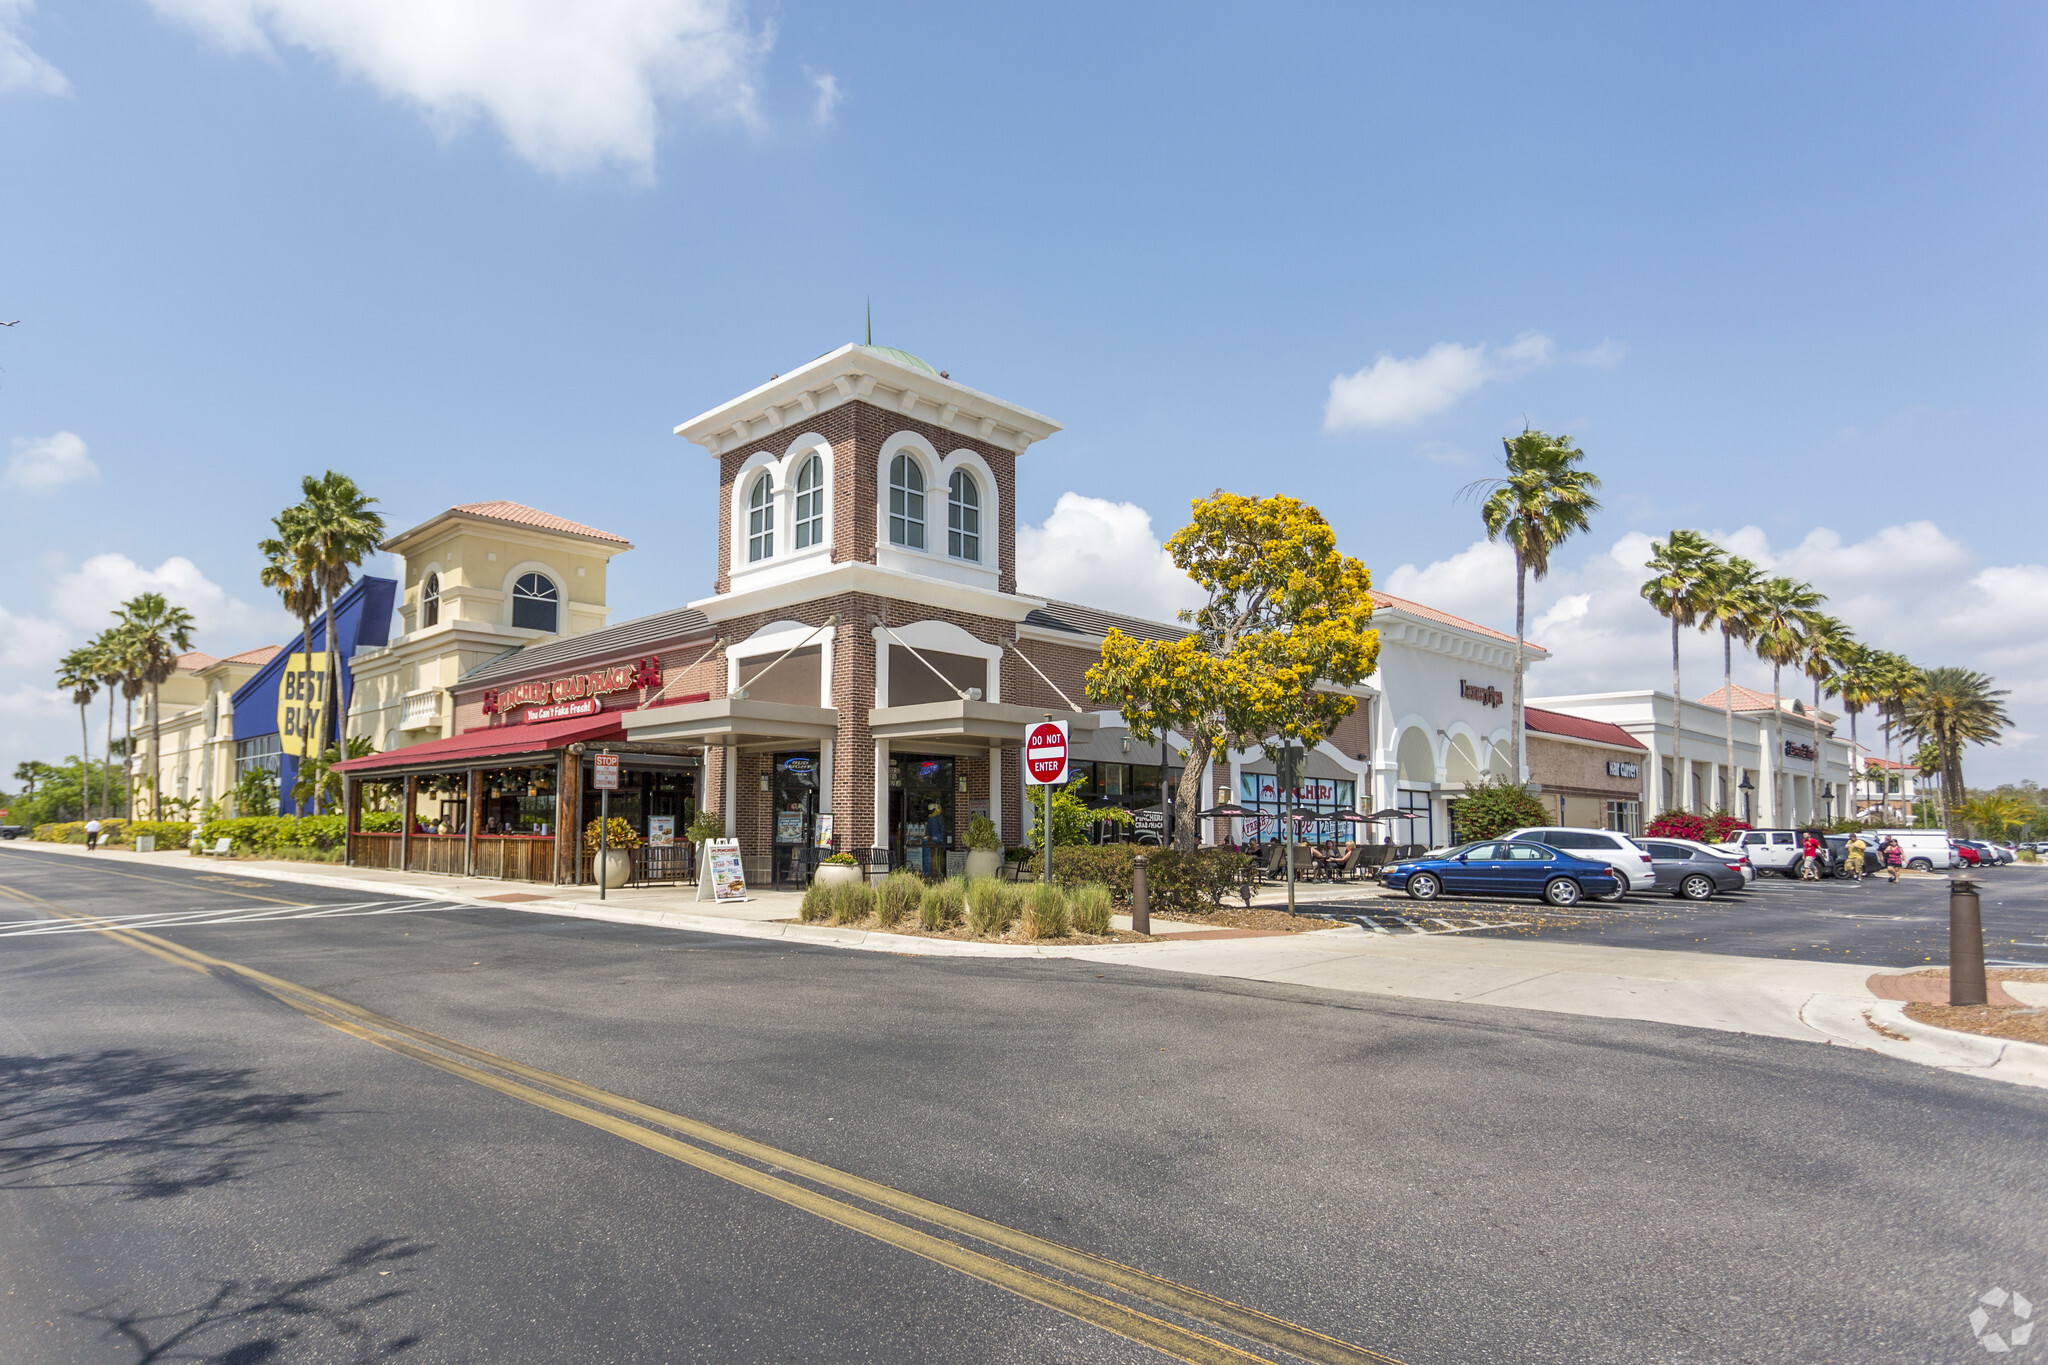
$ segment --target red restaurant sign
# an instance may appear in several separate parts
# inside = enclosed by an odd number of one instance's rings
[[[569,702],[637,688],[658,687],[661,683],[661,665],[658,657],[650,656],[631,663],[546,681],[526,682],[502,689],[488,689],[484,694],[482,708],[486,715],[509,711],[517,707]],[[527,715],[527,720],[558,719],[564,716],[594,713],[600,706],[592,706],[589,711],[570,711],[548,716]]]

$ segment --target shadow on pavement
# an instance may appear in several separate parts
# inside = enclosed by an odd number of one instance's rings
[[[205,1361],[217,1365],[252,1365],[286,1358],[365,1362],[393,1359],[420,1342],[416,1335],[400,1335],[382,1341],[364,1316],[409,1296],[398,1280],[410,1260],[433,1248],[406,1238],[376,1238],[357,1244],[330,1266],[296,1278],[216,1282],[200,1301],[188,1307],[163,1311],[123,1311],[116,1302],[78,1312],[76,1318],[105,1325],[104,1339],[133,1350],[135,1365],[175,1361]]]
[[[313,1120],[334,1093],[261,1091],[252,1068],[187,1065],[130,1048],[84,1054],[0,1057],[0,1189],[40,1187],[99,1188],[130,1201],[168,1198],[242,1178],[289,1126]]]

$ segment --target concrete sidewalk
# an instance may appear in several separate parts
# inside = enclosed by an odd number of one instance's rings
[[[759,892],[738,905],[697,902],[695,887],[620,889],[599,900],[596,888],[544,887],[283,861],[215,861],[182,854],[139,854],[50,843],[12,846],[90,859],[132,871],[171,865],[225,879],[256,878],[674,929],[911,955],[992,958],[1063,958],[1320,989],[1669,1024],[1861,1048],[1952,1071],[2048,1088],[2048,1048],[1937,1029],[1905,1018],[1903,1002],[1880,999],[1867,985],[1871,976],[1892,974],[1866,966],[1443,934],[1372,934],[1351,923],[1283,936],[1070,946],[952,940],[794,923],[800,897],[794,892]],[[1154,916],[1154,933],[1166,938],[1209,928]]]

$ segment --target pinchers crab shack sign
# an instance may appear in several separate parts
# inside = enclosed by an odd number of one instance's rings
[[[486,689],[481,705],[485,714],[508,714],[520,707],[531,707],[521,719],[528,722],[561,719],[602,711],[601,696],[640,688],[661,686],[660,658],[649,656],[634,662],[548,680],[527,682],[501,689]]]

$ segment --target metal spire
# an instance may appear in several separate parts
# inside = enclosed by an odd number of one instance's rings
[[[866,341],[866,346],[872,346],[873,342],[872,335],[872,305],[870,296],[867,302]]]

